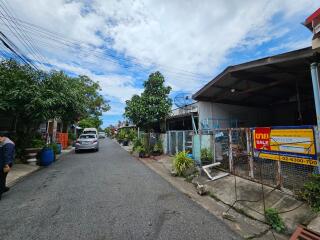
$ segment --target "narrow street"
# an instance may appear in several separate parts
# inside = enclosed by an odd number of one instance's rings
[[[0,221],[1,226],[0,233],[1,239],[11,240],[22,239],[42,239],[64,239],[68,240],[73,239],[97,240],[108,239],[240,239],[225,224],[192,201],[140,162],[132,157],[117,144],[108,139],[100,141],[100,152],[82,153],[78,154],[70,153],[54,164],[31,175],[17,184],[5,195],[0,203],[1,208]]]

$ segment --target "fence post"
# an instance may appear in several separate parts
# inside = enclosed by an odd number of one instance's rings
[[[232,174],[234,170],[233,161],[233,156],[232,141],[232,131],[231,129],[227,130],[229,131],[228,135],[229,133],[229,170]]]
[[[212,131],[213,134],[212,135],[213,149],[213,163],[216,163],[216,143],[215,134],[215,130]]]
[[[185,131],[181,132],[183,133],[183,151],[185,151]]]
[[[281,162],[282,161],[278,160],[276,165],[277,174],[276,179],[276,185],[280,187],[280,188],[284,187],[282,185],[282,175],[281,166]]]
[[[175,147],[176,151],[174,152],[178,153],[178,133],[179,132],[175,131],[175,137],[176,139],[175,144],[176,142]]]
[[[168,151],[168,154],[171,155],[172,155],[171,146],[171,131],[168,131],[167,136]]]
[[[249,163],[249,176],[250,178],[254,178],[254,174],[253,167],[254,169],[253,163],[253,159],[252,142],[252,137],[251,130],[249,127],[246,131],[247,150],[248,157]]]

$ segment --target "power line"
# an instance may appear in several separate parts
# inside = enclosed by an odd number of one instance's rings
[[[138,62],[137,63],[138,59],[131,57],[130,60],[121,57],[115,56],[113,52],[110,53],[110,49],[99,50],[95,49],[93,50],[89,47],[87,43],[83,42],[76,42],[73,40],[68,39],[62,36],[58,33],[53,32],[45,29],[41,27],[16,18],[8,20],[11,21],[18,22],[26,28],[28,29],[24,29],[30,33],[36,34],[37,32],[37,37],[41,38],[46,38],[62,45],[67,46],[73,48],[80,49],[80,51],[86,52],[91,54],[95,53],[110,57],[117,60],[121,62],[126,62],[134,66],[137,66],[145,68],[146,66]],[[184,70],[179,70],[181,69],[166,66],[161,64],[156,64],[160,67],[174,74],[187,76],[195,78],[198,77],[202,77],[206,75],[204,75]],[[1,19],[4,16],[0,16]],[[39,32],[42,36],[40,37]],[[120,62],[115,62],[118,63]]]
[[[24,32],[23,28],[21,28],[19,22],[12,21],[17,28],[21,31],[23,35],[27,40],[31,48],[42,61],[45,62],[47,61],[40,52],[38,48],[33,44],[29,36]],[[9,5],[5,0],[3,0],[3,5],[7,11],[7,13],[8,17],[12,20],[14,20],[14,14],[10,7],[10,3]]]
[[[7,20],[8,24],[1,18],[1,20],[6,26],[10,31],[22,44],[22,45],[26,47],[26,49],[30,48],[28,46],[21,37],[20,33],[14,28],[12,29],[13,28],[9,27],[13,25],[8,21]],[[32,60],[31,60],[23,54],[22,54],[26,61],[33,65]],[[4,15],[3,13],[0,9],[0,13],[3,17]],[[3,9],[1,4],[0,7],[1,8]],[[14,43],[12,42],[11,42],[12,44]],[[4,36],[6,37],[5,34]],[[31,54],[32,56],[32,51]]]
[[[37,70],[38,70],[36,66],[33,65],[33,64],[26,60],[25,56],[22,54],[21,54],[19,49],[6,35],[1,32],[0,33],[0,40],[6,48],[7,48],[16,56],[21,60],[27,65]]]

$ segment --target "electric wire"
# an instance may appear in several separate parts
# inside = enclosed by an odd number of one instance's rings
[[[26,33],[21,26],[22,25],[18,22],[12,21],[14,25],[21,31],[22,35],[26,38],[27,42],[30,46],[34,53],[43,61],[39,63],[42,64],[48,60],[43,56],[38,48],[34,44],[30,38]],[[7,16],[12,20],[15,18],[14,14],[9,4],[9,3],[6,2],[6,0],[1,0],[3,3],[4,8],[7,10]]]
[[[20,53],[18,53],[16,49],[13,48],[17,48],[1,31],[0,33],[0,40],[6,48],[7,48],[17,57],[27,65],[33,67],[35,66],[31,65],[30,64],[30,63],[22,57]],[[10,46],[11,45],[13,46]]]
[[[37,37],[40,38],[46,38],[57,42],[61,44],[69,47],[73,47],[83,52],[92,54],[93,53],[102,54],[103,56],[110,57],[117,60],[121,62],[125,62],[135,67],[145,68],[147,66],[141,63],[140,63],[138,59],[132,57],[128,58],[120,57],[115,55],[114,52],[108,49],[92,49],[87,43],[83,42],[77,42],[66,38],[57,33],[50,31],[38,26],[16,18],[11,19],[7,19],[10,21],[19,22],[25,27],[25,30],[31,32],[35,37],[35,33],[38,33]],[[172,67],[172,66],[169,67],[165,65],[161,64],[155,64],[160,67],[161,67],[168,72],[172,73],[176,75],[181,75],[196,78],[206,76],[201,74],[200,74]],[[0,18],[5,18],[5,16],[0,16]],[[153,66],[149,64],[151,68]],[[39,34],[43,35],[40,37]]]
[[[7,20],[7,24],[2,18],[0,18],[1,20],[9,30],[25,48],[33,58],[37,59],[33,52],[28,45],[24,40],[19,31],[17,31],[10,21]],[[22,57],[28,62],[38,70],[38,68],[34,65],[32,60],[26,56],[25,55],[20,49]],[[1,1],[0,3],[0,15],[4,16],[6,15],[2,12],[6,12],[2,5]]]

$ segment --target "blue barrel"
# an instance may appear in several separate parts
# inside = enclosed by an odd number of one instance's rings
[[[54,160],[54,153],[52,149],[50,148],[44,148],[41,150],[40,157],[40,165],[43,166],[49,166]]]
[[[62,144],[61,143],[57,143],[57,146],[58,150],[57,154],[61,154],[62,148]]]

